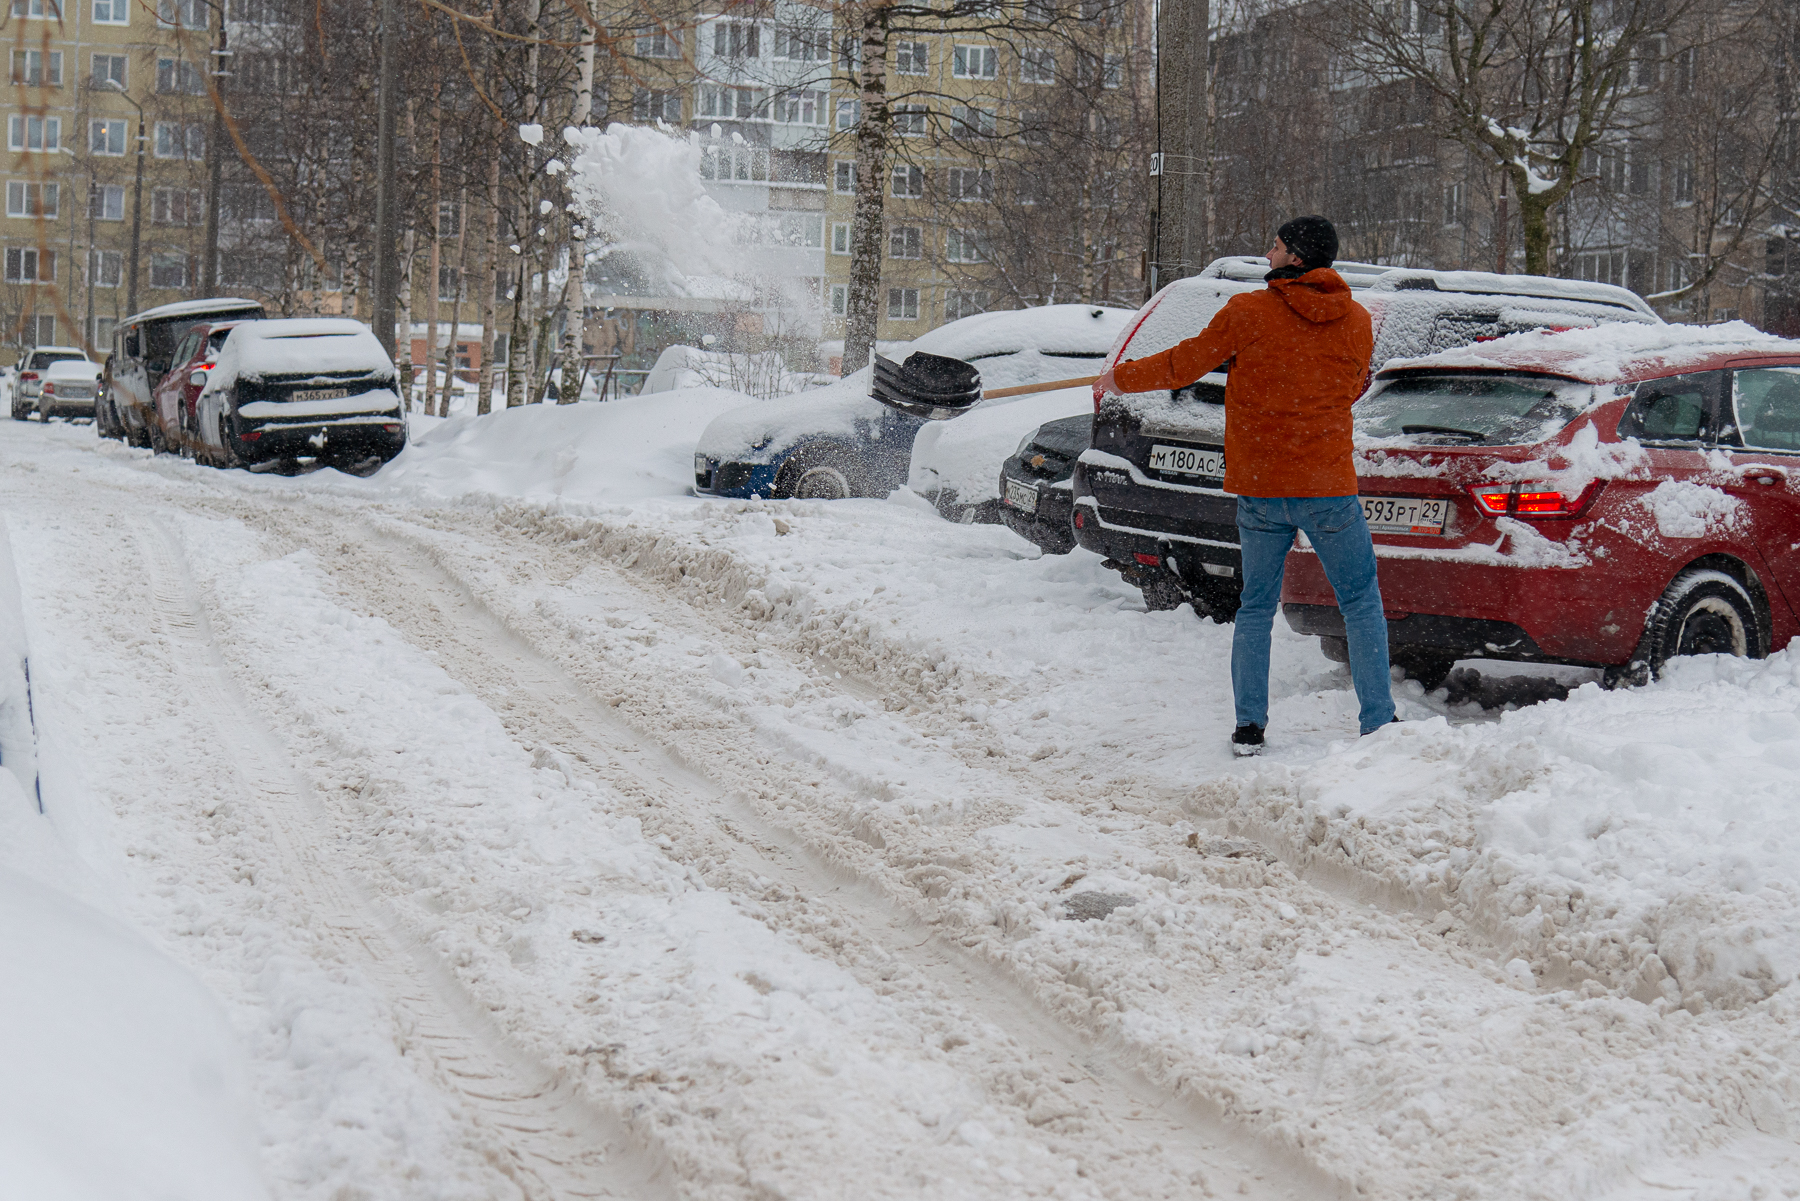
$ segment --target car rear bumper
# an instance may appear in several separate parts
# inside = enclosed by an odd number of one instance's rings
[[[240,457],[248,461],[288,458],[327,457],[341,458],[378,456],[389,460],[400,452],[406,441],[404,420],[397,414],[383,414],[304,423],[266,423],[251,425],[233,437],[233,442]]]
[[[758,464],[709,461],[705,471],[695,470],[695,490],[696,494],[738,499],[766,498],[772,495],[780,464]]]
[[[1241,552],[1236,535],[1234,497],[1181,494],[1165,496],[1159,491],[1096,482],[1089,464],[1077,462],[1073,475],[1073,535],[1077,544],[1116,562],[1148,569],[1159,567],[1172,571],[1185,588],[1235,586],[1241,581]]]
[[[83,399],[77,398],[65,400],[58,398],[47,401],[40,395],[35,403],[35,408],[46,415],[66,417],[73,416],[94,416],[95,400],[91,398]]]
[[[1628,661],[1642,634],[1649,602],[1615,574],[1592,568],[1522,567],[1381,555],[1378,544],[1379,576],[1391,644],[1477,657],[1605,666]],[[1291,627],[1300,633],[1342,637],[1343,623],[1317,555],[1297,550],[1287,557],[1282,606]]]
[[[1001,480],[1002,498],[998,506],[999,520],[1016,533],[1051,553],[1067,553],[1075,546],[1070,522],[1072,511],[1072,491],[1067,487],[1056,487],[1041,481],[1003,475]],[[1004,499],[1008,483],[1033,489],[1038,496],[1035,511],[1027,512]]]

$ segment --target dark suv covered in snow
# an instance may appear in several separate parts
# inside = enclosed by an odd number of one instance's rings
[[[1151,608],[1169,608],[1191,600],[1197,611],[1228,619],[1236,612],[1241,585],[1235,497],[1223,491],[1226,365],[1188,387],[1120,396],[1097,396],[1091,444],[1078,458],[1072,474],[1074,539],[1142,589]],[[1425,355],[1527,330],[1581,328],[1616,322],[1661,323],[1654,311],[1630,291],[1610,285],[1528,276],[1380,268],[1340,263],[1339,270],[1373,318],[1375,337],[1372,369],[1391,359]],[[1238,279],[1261,259],[1215,262],[1204,274],[1173,283],[1150,299],[1107,362],[1135,359],[1159,352],[1200,331],[1233,294],[1263,287],[1261,275]]]

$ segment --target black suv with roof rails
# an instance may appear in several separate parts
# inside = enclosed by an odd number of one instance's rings
[[[1073,536],[1078,545],[1106,556],[1107,564],[1141,589],[1149,608],[1172,608],[1191,601],[1197,613],[1225,620],[1235,615],[1242,586],[1235,497],[1223,491],[1226,366],[1185,388],[1097,398],[1090,446],[1080,454],[1072,470]],[[1393,359],[1411,358],[1535,328],[1567,328],[1623,321],[1657,323],[1662,320],[1636,294],[1612,285],[1530,276],[1382,268],[1356,262],[1335,265],[1373,318],[1375,341],[1371,370]],[[1199,332],[1233,294],[1262,288],[1265,260],[1241,257],[1214,262],[1202,274],[1169,284],[1146,304],[1107,364],[1158,353]]]

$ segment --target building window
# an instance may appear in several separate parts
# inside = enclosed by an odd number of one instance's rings
[[[891,193],[896,198],[921,198],[924,194],[924,171],[922,167],[902,165],[892,168]]]
[[[89,216],[97,220],[114,221],[123,221],[125,189],[122,185],[100,185],[92,188],[89,193]]]
[[[1694,203],[1694,157],[1690,154],[1681,156],[1672,166],[1671,198],[1674,203],[1684,205]]]
[[[1055,74],[1055,52],[1049,48],[1025,48],[1020,51],[1020,82],[1031,84],[1054,84]]]
[[[460,205],[455,201],[441,201],[438,206],[436,224],[437,237],[441,240],[457,238],[461,232],[461,218]]]
[[[105,288],[115,288],[120,286],[123,272],[123,253],[116,251],[98,250],[93,252],[90,269],[94,286]]]
[[[841,255],[849,255],[851,251],[850,235],[851,231],[851,224],[846,222],[838,222],[831,225],[831,236],[830,249],[832,254]]]
[[[892,106],[893,127],[896,133],[902,136],[923,136],[927,131],[928,109],[925,105],[906,104]]]
[[[1574,278],[1621,286],[1626,286],[1625,253],[1622,249],[1579,254],[1574,257]]]
[[[846,34],[839,40],[837,65],[838,69],[848,72],[860,72],[861,62],[861,47],[858,35]]]
[[[743,88],[703,83],[699,88],[697,117],[716,117],[739,120],[767,119],[768,115],[764,90],[755,88]]]
[[[61,0],[12,0],[12,15],[16,17],[52,19],[60,20],[62,16]]]
[[[824,62],[830,59],[830,33],[828,29],[812,26],[778,24],[775,29],[774,58],[783,60],[807,62]]]
[[[1124,69],[1124,55],[1119,53],[1106,53],[1103,58],[1101,82],[1104,88],[1115,89],[1122,87]]]
[[[21,181],[8,181],[6,188],[6,216],[17,218],[56,218],[59,214],[59,185],[54,183],[44,183]]]
[[[679,91],[667,90],[635,89],[633,99],[633,121],[644,122],[661,121],[677,125],[681,120],[681,97]]]
[[[150,268],[150,287],[160,289],[181,289],[187,287],[188,271],[188,258],[183,252],[156,252],[152,257]]]
[[[830,311],[833,316],[842,317],[847,314],[848,284],[833,284],[830,290]]]
[[[955,135],[962,137],[991,137],[996,134],[997,125],[995,109],[959,105],[952,108],[952,122]]]
[[[127,121],[123,119],[98,119],[90,122],[90,154],[104,156],[121,156],[126,153]]]
[[[1671,62],[1671,81],[1675,92],[1679,94],[1687,94],[1693,91],[1698,65],[1697,61],[1698,51],[1697,47],[1690,47],[1676,53]]]
[[[58,345],[56,319],[54,314],[33,314],[23,317],[21,324],[21,332],[28,346],[47,345]]]
[[[823,248],[824,222],[822,215],[809,212],[776,212],[771,213],[771,239],[776,245],[812,249]]]
[[[638,29],[635,36],[634,51],[637,57],[670,59],[680,57],[680,41],[661,26],[647,26]]]
[[[94,321],[93,340],[92,344],[95,348],[102,349],[110,347],[117,322],[116,318],[102,317],[95,316]]]
[[[34,247],[15,247],[5,249],[4,281],[12,283],[54,282],[56,253],[52,250],[40,250]]]
[[[20,115],[12,115],[9,120],[9,148],[15,152],[60,151],[60,118]]]
[[[235,224],[273,222],[276,218],[274,204],[266,189],[261,184],[228,186],[223,189],[221,201],[222,218]]]
[[[706,147],[701,159],[701,175],[703,179],[721,182],[769,182],[769,148],[749,145],[718,145]]]
[[[947,261],[953,263],[979,263],[987,261],[977,235],[971,232],[952,229],[947,233],[946,256]]]
[[[196,189],[158,187],[153,190],[152,224],[170,226],[200,225],[204,223],[204,205],[201,191]]]
[[[753,21],[722,20],[715,23],[713,29],[713,52],[715,56],[742,59],[752,59],[760,57],[759,37],[759,26]]]
[[[1026,170],[1016,172],[1015,199],[1019,205],[1034,205],[1038,203],[1040,184],[1036,173]]]
[[[159,25],[202,30],[207,29],[209,12],[207,0],[157,0],[157,16]]]
[[[835,128],[840,131],[852,129],[860,122],[860,100],[839,100],[836,105],[836,123]]]
[[[456,302],[460,295],[461,272],[459,267],[452,265],[440,265],[438,273],[438,300]]]
[[[114,84],[120,89],[127,87],[127,67],[128,59],[127,55],[93,54],[91,60],[91,75],[93,87],[107,89]]]
[[[774,120],[779,123],[803,125],[824,125],[827,108],[827,93],[819,90],[800,90],[780,93],[774,101]]]
[[[157,158],[166,159],[188,158],[194,160],[203,160],[205,156],[205,129],[199,124],[184,125],[160,122],[155,125],[154,153]]]
[[[188,61],[160,57],[157,61],[156,91],[160,94],[180,94],[199,95],[205,93],[205,85],[199,65]]]
[[[946,293],[944,318],[948,322],[988,311],[990,295],[987,291],[966,291],[954,290]]]
[[[837,160],[834,164],[834,191],[839,194],[854,194],[856,190],[855,162],[851,160]]]
[[[922,229],[917,226],[896,226],[890,230],[888,257],[895,259],[920,259],[922,255]]]
[[[918,303],[920,291],[916,288],[888,288],[887,318],[891,321],[909,321],[918,319],[919,308]]]
[[[980,79],[994,79],[997,75],[998,51],[994,46],[956,45],[953,51],[953,76],[957,78]]]
[[[1449,185],[1444,189],[1443,224],[1448,225],[1458,225],[1463,222],[1464,202],[1464,186],[1460,181]]]
[[[1024,7],[1024,20],[1031,24],[1052,24],[1057,18],[1057,9],[1054,0],[1026,0]]]
[[[893,52],[894,72],[903,75],[926,75],[928,66],[928,43],[911,41],[899,41],[894,44]]]
[[[129,9],[131,0],[92,0],[92,19],[95,23],[106,24],[127,24],[129,20]]]
[[[973,168],[950,168],[948,184],[949,198],[953,201],[992,201],[992,170]]]
[[[230,19],[247,24],[263,26],[292,25],[297,23],[290,8],[294,0],[230,0],[229,9]]]
[[[12,82],[17,85],[47,87],[60,87],[62,83],[62,51],[13,50],[12,55]]]

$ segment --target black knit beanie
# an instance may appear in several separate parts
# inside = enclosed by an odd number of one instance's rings
[[[1290,252],[1299,256],[1308,270],[1330,267],[1335,260],[1339,244],[1337,233],[1331,222],[1323,216],[1311,215],[1294,218],[1281,226],[1277,236]]]

